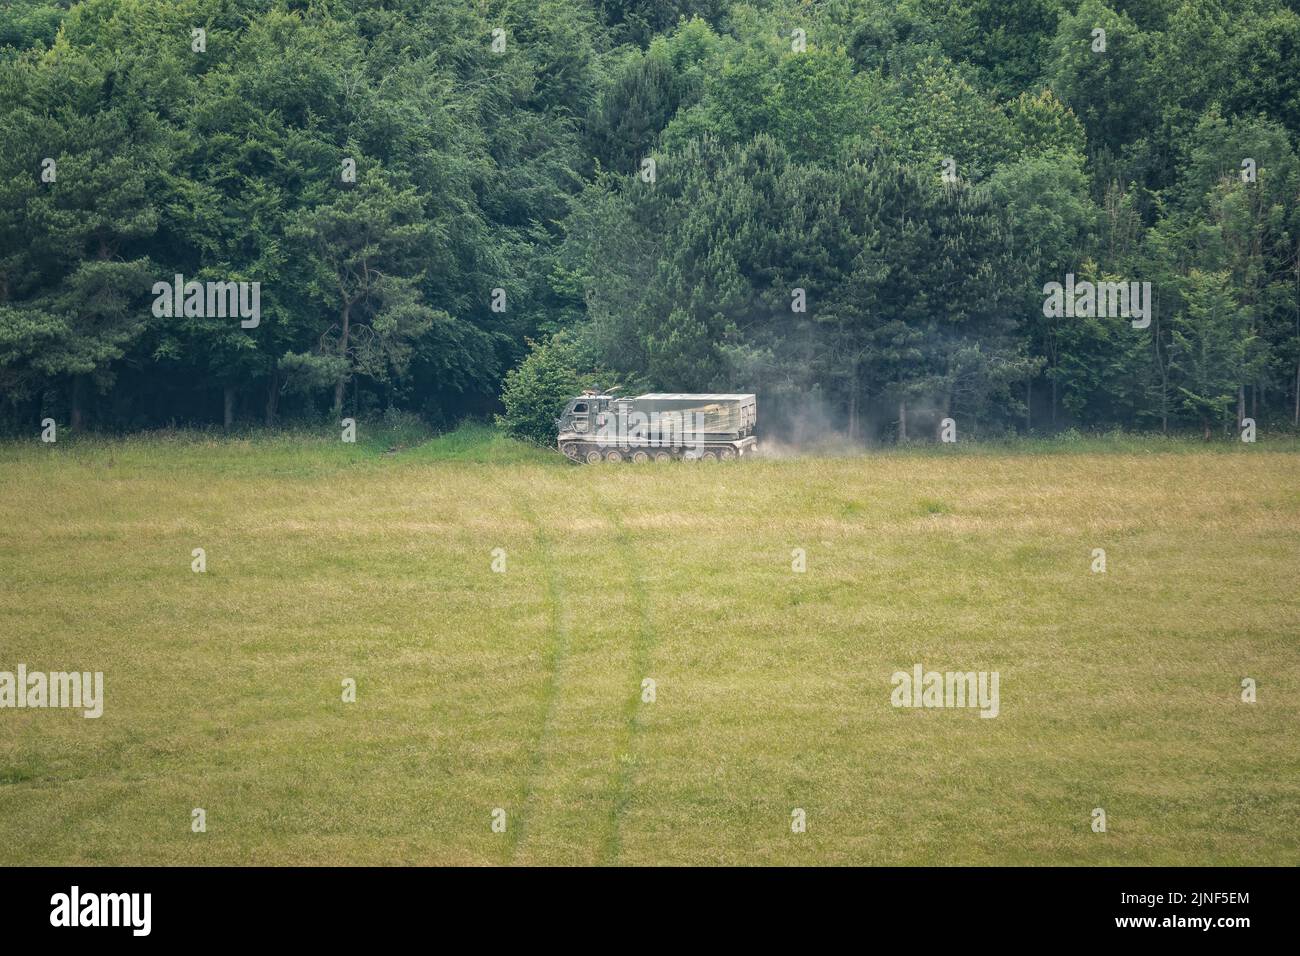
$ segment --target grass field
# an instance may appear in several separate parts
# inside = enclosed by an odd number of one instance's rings
[[[192,436],[0,446],[0,669],[104,671],[106,704],[97,721],[68,710],[0,709],[0,864],[1295,864],[1300,861],[1300,445],[1214,446],[1148,441],[986,448],[955,446],[852,457],[636,466],[575,466],[475,428],[397,452],[302,435],[230,440]],[[1000,672],[1000,713],[891,707],[891,675],[920,663],[927,669]],[[1242,703],[1242,678],[1257,680],[1258,703]],[[1106,549],[1107,573],[1091,573],[1092,548]],[[191,809],[206,810],[207,833],[191,833]],[[192,549],[206,549],[207,573],[191,572]],[[806,810],[807,832],[791,832],[792,809]],[[356,680],[357,702],[341,701],[343,679]],[[1108,832],[1092,832],[1095,807],[1105,808]],[[807,572],[791,571],[794,548],[806,550]],[[657,681],[655,702],[640,700],[645,677]],[[493,808],[505,809],[506,832],[492,832]],[[491,570],[496,548],[505,550],[505,573]]]

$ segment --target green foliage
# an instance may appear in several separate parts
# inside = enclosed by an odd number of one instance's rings
[[[577,394],[585,384],[591,384],[578,369],[590,363],[582,354],[582,348],[563,332],[541,344],[533,343],[529,353],[518,367],[507,373],[502,393],[504,414],[498,417],[498,422],[511,437],[545,445],[553,443],[556,432],[556,422],[566,402]]]
[[[603,91],[587,121],[587,130],[592,156],[603,168],[628,174],[637,169],[641,160],[649,154],[659,134],[676,112],[684,92],[683,84],[662,50],[652,50],[648,55],[634,54],[622,63],[609,86]]]
[[[1009,160],[1017,152],[1018,140],[1013,122],[1003,109],[979,90],[963,71],[942,60],[931,58],[918,63],[908,74],[890,83],[873,109],[870,119],[898,155],[913,163],[937,169],[945,158],[954,158],[960,177],[981,178],[998,165]]]
[[[1233,301],[1226,274],[1193,271],[1189,278],[1186,310],[1178,315],[1173,325],[1171,339],[1171,367],[1178,375],[1177,402],[1182,410],[1202,424],[1208,439],[1212,423],[1228,423],[1239,384],[1251,379],[1254,370],[1250,367],[1257,356],[1254,337],[1249,331],[1247,316]]]
[[[1296,140],[1300,119],[1300,14],[1282,0],[1166,0],[1146,4],[1028,0],[544,2],[255,3],[249,0],[3,0],[0,22],[0,422],[11,431],[46,416],[110,428],[281,420],[412,413],[439,427],[502,410],[511,430],[548,442],[554,396],[584,381],[619,379],[658,388],[761,390],[767,407],[816,404],[835,429],[863,438],[900,436],[946,412],[982,434],[1061,427],[1197,427],[1222,418],[1225,393],[1271,422],[1300,421],[1300,201]],[[1121,317],[1045,318],[1041,287],[1068,274],[1152,283],[1157,303],[1149,328],[1135,329]],[[263,322],[253,330],[219,316],[154,317],[148,289],[179,274],[196,281],[260,282]],[[192,49],[194,26],[206,29],[206,50]]]
[[[946,28],[935,31],[946,54],[954,60],[975,65],[987,77],[990,88],[1001,97],[1010,98],[1025,91],[1038,79],[1042,64],[1049,55],[1059,16],[1066,5],[1058,0],[924,0],[920,5],[928,17],[943,23]]]
[[[5,0],[0,5],[0,48],[11,47],[21,50],[40,46],[49,47],[53,42],[60,24],[67,13],[67,5],[39,0]]]
[[[612,43],[631,43],[645,46],[657,35],[669,30],[681,19],[701,18],[715,25],[721,22],[730,4],[724,0],[596,0],[595,4],[610,32],[610,38]]]

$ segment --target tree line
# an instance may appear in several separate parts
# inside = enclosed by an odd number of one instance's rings
[[[81,428],[126,429],[414,413],[437,427],[499,411],[512,432],[546,442],[557,403],[582,386],[758,392],[773,428],[827,428],[859,441],[924,437],[949,416],[971,435],[1108,427],[1228,434],[1247,417],[1273,429],[1300,425],[1300,14],[1283,0],[893,0],[613,2],[609,0],[78,0],[7,0],[0,24],[0,420],[8,432],[30,432],[46,414]],[[258,321],[212,309],[203,291],[258,285]],[[1111,292],[1052,308],[1051,286]],[[1150,288],[1146,309],[1116,308],[1115,290]],[[162,284],[175,288],[175,308],[154,308]]]

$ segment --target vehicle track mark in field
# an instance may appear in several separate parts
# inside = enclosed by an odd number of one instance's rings
[[[507,828],[506,863],[514,863],[525,839],[533,792],[544,762],[546,745],[551,733],[558,700],[562,671],[568,648],[568,635],[563,623],[561,612],[561,593],[557,568],[544,527],[531,507],[521,499],[520,509],[535,529],[535,537],[545,566],[547,599],[550,609],[551,653],[543,699],[542,718],[533,744],[523,782],[520,806],[515,825]]]
[[[629,692],[624,704],[624,729],[620,746],[615,754],[611,804],[607,823],[599,851],[599,862],[603,865],[616,864],[621,851],[621,822],[630,798],[635,766],[636,741],[641,727],[641,682],[649,673],[654,642],[654,631],[650,620],[648,603],[640,567],[629,533],[619,518],[618,513],[597,495],[596,500],[615,529],[615,540],[626,564],[639,619],[633,648]]]

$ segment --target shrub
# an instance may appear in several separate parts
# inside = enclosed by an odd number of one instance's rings
[[[518,366],[506,374],[502,396],[505,412],[497,417],[497,422],[510,436],[544,445],[552,444],[556,433],[556,421],[566,402],[584,388],[584,378],[580,370],[583,350],[567,332],[558,332],[541,345],[530,340],[531,351]]]

